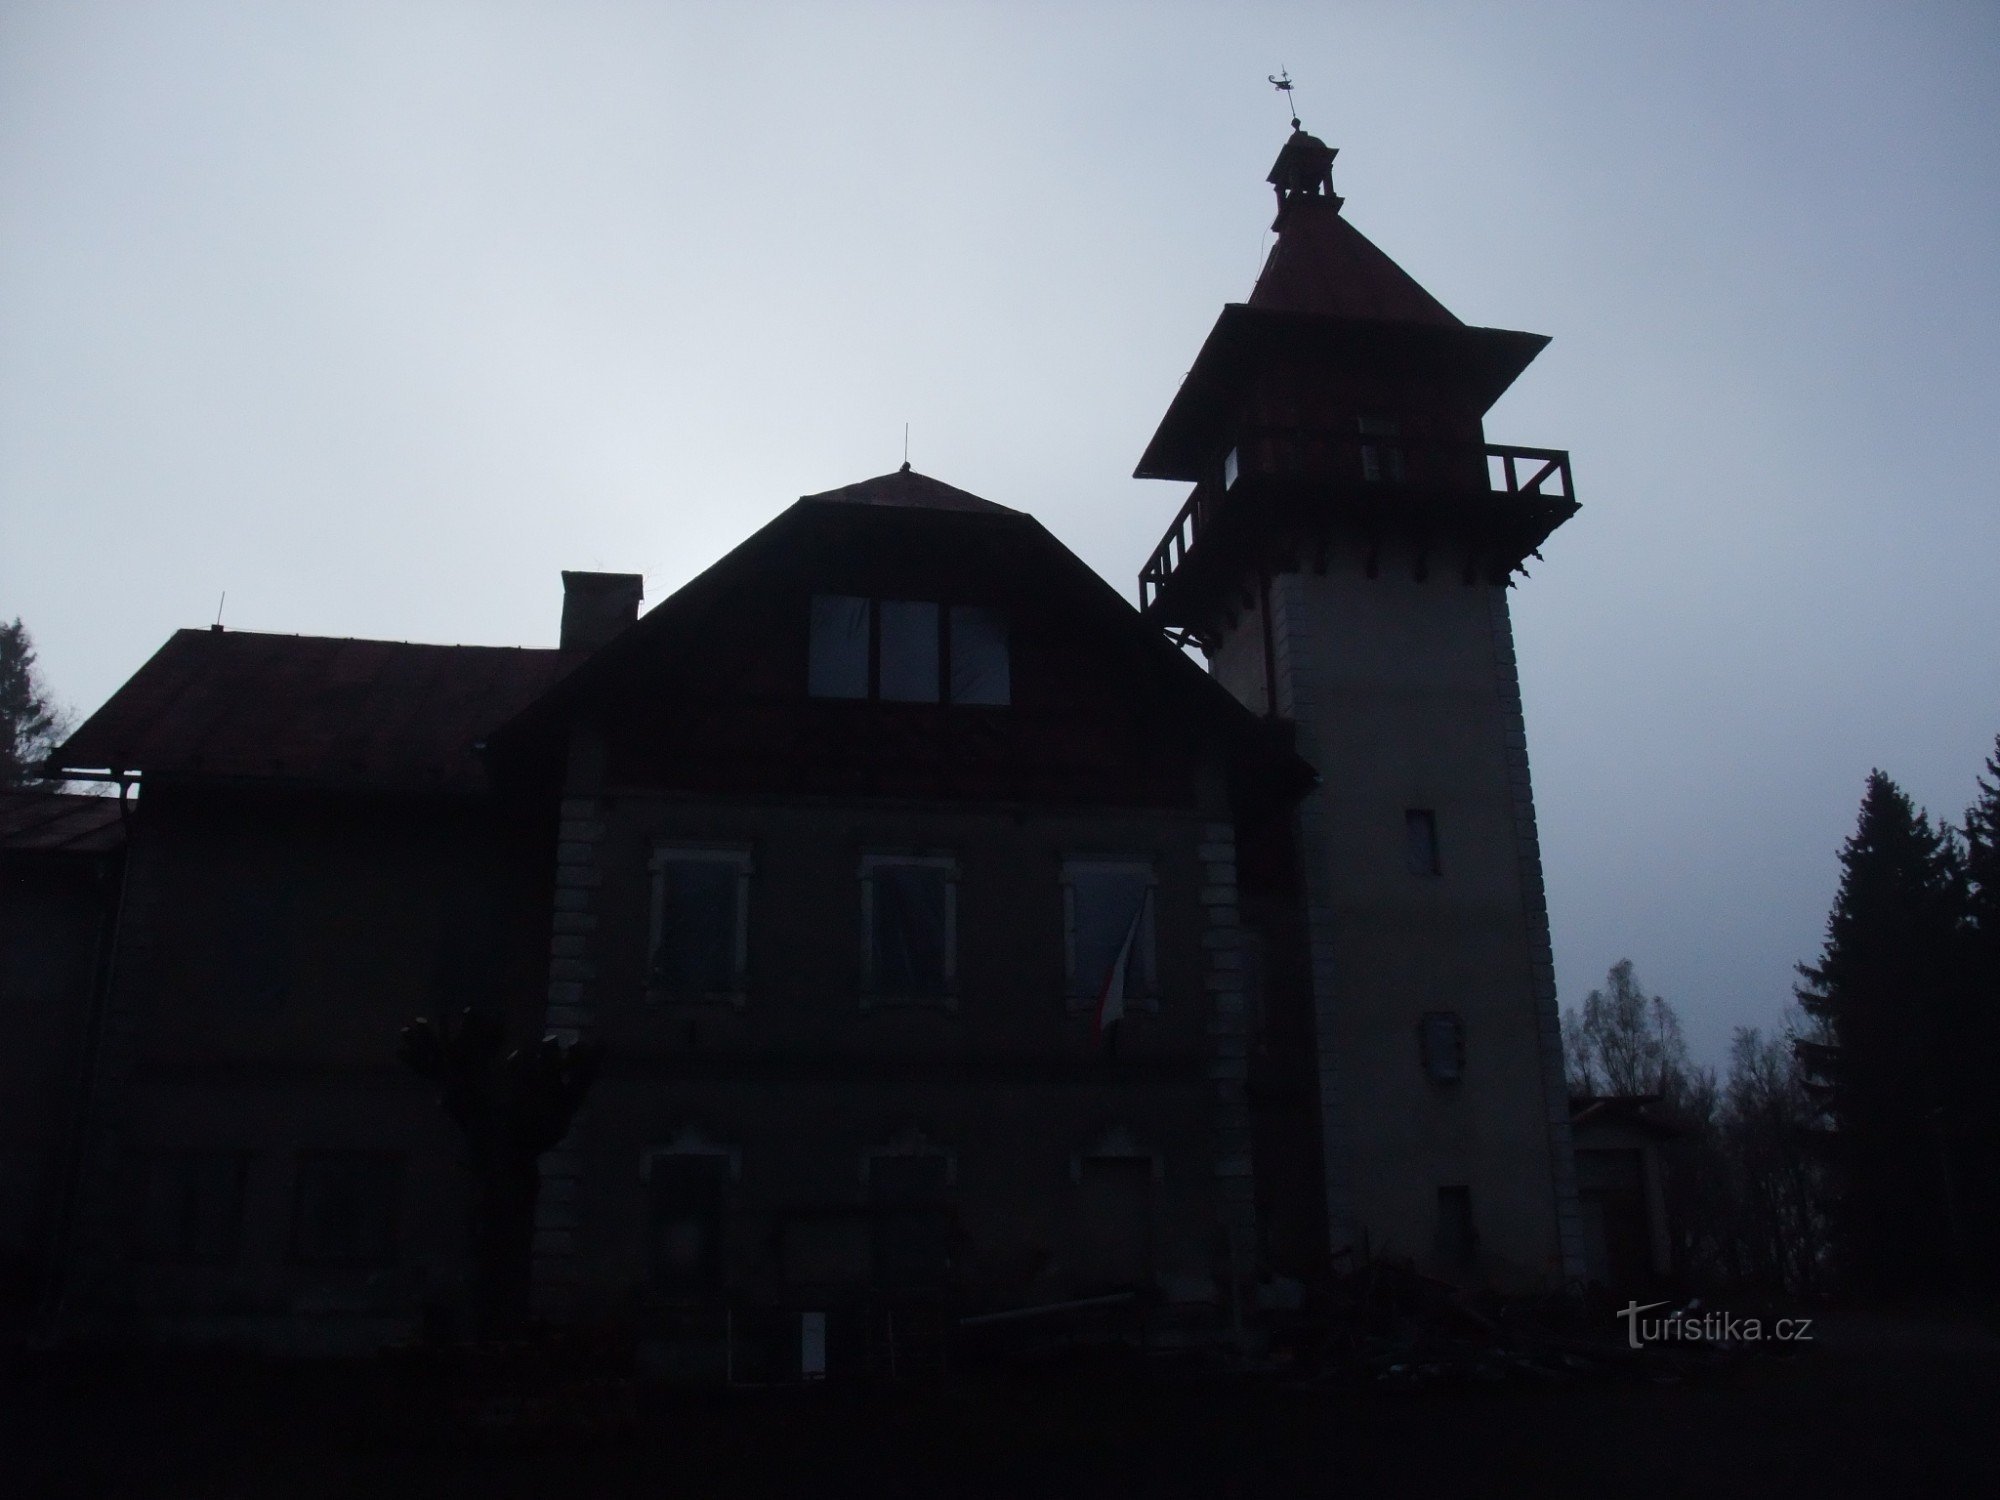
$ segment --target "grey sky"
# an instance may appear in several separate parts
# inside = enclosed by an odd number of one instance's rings
[[[1556,341],[1491,416],[1492,440],[1571,448],[1583,509],[1516,595],[1516,620],[1565,1004],[1623,955],[1683,1009],[1699,1054],[1718,1060],[1732,1024],[1775,1021],[1797,959],[1813,955],[1866,772],[1880,764],[1934,812],[1958,815],[2000,723],[2000,539],[1991,451],[2000,396],[2000,5],[955,5],[37,4],[0,9],[0,615],[27,620],[54,688],[81,713],[96,707],[176,627],[208,623],[223,589],[236,628],[486,643],[552,644],[562,566],[643,571],[657,600],[797,497],[895,467],[908,420],[918,469],[1036,515],[1125,592],[1183,493],[1127,476],[1220,305],[1248,294],[1271,220],[1263,175],[1287,128],[1265,74],[1290,68],[1307,125],[1343,150],[1334,175],[1353,221],[1466,321],[1548,332]]]

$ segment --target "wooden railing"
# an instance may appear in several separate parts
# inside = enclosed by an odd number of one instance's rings
[[[1490,444],[1477,451],[1466,445],[1428,443],[1406,438],[1374,435],[1346,440],[1346,462],[1336,461],[1330,473],[1321,462],[1276,465],[1277,472],[1326,480],[1343,491],[1387,494],[1441,488],[1463,489],[1471,475],[1469,461],[1476,451],[1485,464],[1484,489],[1493,496],[1557,498],[1574,501],[1568,451]],[[1220,480],[1205,480],[1197,485],[1142,569],[1139,579],[1141,609],[1148,609],[1180,568],[1219,512],[1231,502]]]

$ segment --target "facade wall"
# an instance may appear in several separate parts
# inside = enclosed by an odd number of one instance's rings
[[[242,1340],[286,1348],[367,1347],[415,1321],[426,1301],[455,1302],[465,1271],[459,1143],[430,1089],[398,1063],[398,1033],[412,1018],[478,1005],[508,1012],[515,1037],[538,1030],[546,854],[528,831],[510,831],[482,806],[417,800],[344,802],[307,797],[228,797],[166,787],[146,791],[132,820],[127,885],[90,1114],[89,1172],[68,1309],[72,1329]],[[366,1157],[367,1215],[378,1197],[385,1220],[330,1229],[367,1242],[331,1252],[302,1227],[302,1201],[329,1166],[338,1171]]]
[[[1468,1189],[1478,1274],[1527,1285],[1573,1273],[1573,1191],[1560,1238],[1557,1206],[1568,1178],[1566,1105],[1557,1050],[1552,1076],[1547,1041],[1554,1003],[1511,643],[1504,640],[1504,599],[1494,587],[1415,577],[1414,559],[1385,550],[1370,578],[1360,557],[1336,552],[1325,571],[1276,576],[1271,589],[1279,712],[1297,721],[1300,751],[1324,778],[1297,811],[1307,958],[1314,1004],[1330,1248],[1403,1258],[1462,1276],[1469,1270],[1441,1219],[1440,1189]],[[1245,703],[1259,703],[1264,686],[1259,620],[1241,617],[1211,664],[1218,678]],[[1424,1068],[1420,1028],[1429,1012],[1449,1012],[1462,1026],[1464,1069],[1457,1081],[1435,1081]],[[1412,870],[1406,815],[1414,809],[1434,815],[1440,872]]]
[[[1090,1156],[1144,1157],[1148,1164],[1153,1274],[1170,1296],[1214,1297],[1229,1271],[1228,1202],[1248,1207],[1248,1133],[1223,1134],[1228,1100],[1241,1104],[1240,983],[1230,828],[1213,807],[1179,812],[693,798],[615,787],[565,804],[573,840],[572,918],[558,910],[556,936],[568,965],[552,984],[552,1017],[605,1042],[608,1062],[577,1127],[551,1164],[537,1277],[544,1309],[586,1313],[647,1302],[647,1153],[673,1149],[725,1152],[730,1159],[721,1293],[775,1306],[861,1293],[861,1286],[801,1285],[784,1247],[787,1222],[864,1211],[873,1152],[938,1151],[950,1160],[951,1294],[969,1305],[1016,1306],[1102,1290],[1079,1260],[1074,1207]],[[647,987],[654,850],[662,844],[739,846],[750,853],[748,980],[742,1003],[663,1001]],[[1065,997],[1062,868],[1066,856],[1137,861],[1154,870],[1158,1003],[1134,1002],[1109,1059],[1091,1036],[1090,1009]],[[956,862],[957,992],[949,1004],[870,1002],[861,986],[863,856],[883,852],[947,856]]]
[[[117,891],[117,860],[18,856],[0,863],[0,1032],[9,1040],[0,1057],[0,1228],[0,1317],[28,1311],[48,1290],[75,1166],[72,1156],[94,994],[108,949]]]

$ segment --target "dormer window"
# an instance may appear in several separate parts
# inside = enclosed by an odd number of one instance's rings
[[[973,605],[944,605],[937,601],[882,599],[837,595],[814,595],[811,602],[808,663],[808,693],[815,698],[1006,706],[1012,697],[1007,616],[996,608]]]

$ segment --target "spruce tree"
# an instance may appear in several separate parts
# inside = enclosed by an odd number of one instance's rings
[[[1989,1078],[1994,1059],[2000,1056],[2000,738],[1977,783],[1978,795],[1963,824],[1967,919],[1963,958],[1957,1077],[1954,1093],[1953,1143],[1966,1167],[1956,1175],[1971,1264],[1984,1267],[2000,1266],[2000,1184],[1989,1164],[2000,1159],[2000,1100]],[[1989,1270],[1982,1291],[1996,1292]]]
[[[49,697],[36,670],[36,654],[28,633],[19,619],[0,623],[0,787],[33,783],[41,778],[41,762],[64,734],[64,716]]]
[[[1935,825],[1878,769],[1869,776],[1856,830],[1840,852],[1841,878],[1819,962],[1799,967],[1798,998],[1824,1039],[1800,1045],[1800,1058],[1832,1125],[1831,1152],[1837,1170],[1836,1249],[1844,1282],[1866,1295],[1897,1295],[1937,1289],[1956,1277],[1963,1244],[1949,1118],[1954,1088],[1954,1023],[1960,1010],[1964,873],[1955,838],[1945,825]]]

